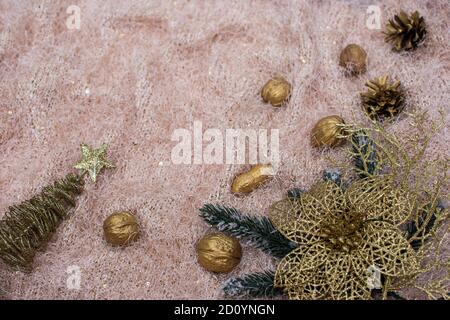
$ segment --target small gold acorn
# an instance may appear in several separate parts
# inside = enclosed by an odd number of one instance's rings
[[[339,66],[344,67],[347,72],[352,75],[363,74],[366,70],[367,54],[363,48],[356,44],[348,44],[341,52]]]
[[[267,82],[263,87],[261,91],[261,96],[265,102],[269,102],[275,107],[279,107],[285,102],[289,99],[291,91],[291,85],[284,78],[280,77],[275,77]]]
[[[198,242],[197,247],[198,262],[208,271],[222,273],[227,273],[233,270],[240,262],[242,255],[242,249],[239,241],[235,238],[219,233],[213,233],[215,234],[206,235]]]
[[[373,120],[381,121],[388,118],[398,115],[402,110],[404,106],[404,93],[401,87],[400,81],[396,81],[392,83],[389,81],[389,77],[386,75],[367,82],[365,85],[368,87],[368,91],[361,93],[362,106],[367,115]]]
[[[139,230],[139,226],[137,220],[134,215],[128,212],[118,212],[114,213],[107,218],[104,222],[103,226],[105,239],[110,244],[114,246],[124,246],[136,240],[138,235]]]
[[[416,49],[423,41],[427,33],[425,21],[418,11],[416,11],[409,16],[403,10],[399,14],[394,16],[394,19],[390,19],[386,27],[385,36],[385,41],[393,44],[393,49],[398,52],[405,50],[407,51]]]
[[[311,132],[311,142],[312,146],[317,147],[334,147],[339,146],[345,143],[345,139],[341,137],[345,130],[344,129],[345,121],[340,117],[336,115],[332,115],[323,118],[318,121],[313,128]]]
[[[270,164],[259,164],[254,166],[248,171],[237,176],[233,181],[231,189],[232,193],[250,193],[266,181],[274,176],[275,172],[273,166]]]

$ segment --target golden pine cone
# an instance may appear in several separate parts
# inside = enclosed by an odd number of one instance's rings
[[[368,91],[361,94],[361,98],[363,109],[372,120],[377,120],[381,121],[387,118],[390,118],[397,115],[402,111],[404,103],[404,93],[400,86],[402,84],[398,81],[391,83],[387,80],[390,78],[386,75],[369,81],[364,84],[368,87]]]
[[[395,51],[410,50],[416,49],[426,36],[426,25],[423,17],[416,11],[409,16],[402,10],[399,14],[394,16],[394,19],[390,19],[386,27],[385,36],[385,41],[393,44],[393,48]]]

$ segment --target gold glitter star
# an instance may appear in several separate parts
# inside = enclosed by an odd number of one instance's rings
[[[97,176],[103,168],[114,168],[114,165],[106,159],[107,144],[102,144],[99,148],[95,149],[91,148],[85,144],[81,144],[82,160],[77,163],[74,168],[81,170],[82,174],[88,173],[93,182],[96,182]]]

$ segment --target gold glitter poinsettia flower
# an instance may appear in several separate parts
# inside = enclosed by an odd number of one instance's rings
[[[317,183],[307,192],[301,194],[299,198],[281,200],[270,207],[270,218],[278,230],[291,240],[298,244],[298,248],[289,253],[278,265],[274,285],[284,289],[291,299],[370,299],[371,288],[368,284],[369,270],[378,270],[382,275],[400,277],[415,274],[419,268],[416,253],[404,237],[398,226],[407,221],[414,209],[414,199],[405,191],[395,186],[388,177],[378,177],[356,181],[345,191],[333,182],[329,181]]]

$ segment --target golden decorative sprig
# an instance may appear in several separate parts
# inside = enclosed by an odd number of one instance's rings
[[[383,175],[355,181],[346,191],[332,181],[318,182],[307,192],[302,193],[299,198],[281,200],[270,207],[270,218],[274,224],[288,239],[297,243],[299,247],[291,252],[279,263],[275,278],[275,286],[282,287],[292,299],[370,299],[372,289],[367,285],[368,271],[371,267],[386,275],[397,277],[414,276],[419,268],[415,251],[402,234],[398,226],[408,220],[413,209],[412,197],[407,191],[397,187],[389,177]]]
[[[398,187],[408,192],[411,196],[411,203],[414,209],[408,221],[400,226],[404,233],[407,240],[416,251],[420,269],[416,274],[406,277],[387,278],[383,288],[383,295],[386,299],[388,292],[405,288],[415,288],[419,290],[432,300],[438,297],[449,298],[448,294],[450,287],[450,256],[446,255],[444,249],[450,243],[449,225],[450,211],[443,205],[441,200],[448,198],[448,158],[440,155],[431,156],[429,152],[432,140],[444,125],[444,120],[434,120],[425,112],[415,112],[407,114],[409,123],[401,132],[392,133],[381,123],[372,121],[370,126],[346,126],[346,132],[349,138],[363,130],[372,144],[371,152],[376,161],[370,163],[374,165],[372,172],[380,173],[396,183]],[[332,161],[333,165],[339,168],[348,179],[361,174],[370,177],[375,176],[342,161]],[[368,156],[361,149],[354,146],[349,153],[354,158],[363,158]],[[441,110],[440,119],[446,119]],[[432,281],[424,279],[432,277]]]

